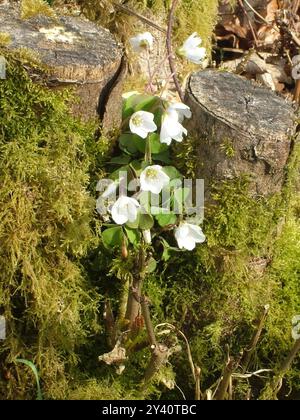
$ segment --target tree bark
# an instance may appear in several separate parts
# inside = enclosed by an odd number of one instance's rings
[[[235,74],[209,69],[193,74],[190,78],[185,97],[187,103],[191,108],[194,117],[187,123],[187,127],[199,141],[197,161],[198,162],[197,178],[204,178],[206,190],[209,194],[211,184],[219,181],[232,179],[245,175],[250,177],[250,193],[255,196],[267,196],[281,191],[285,178],[286,165],[291,151],[292,137],[295,132],[295,114],[292,103],[279,96],[267,89],[259,86]]]
[[[72,87],[79,99],[72,109],[73,113],[85,120],[100,117],[106,126],[111,126],[119,124],[121,120],[121,82],[125,67],[122,57],[122,50],[112,35],[106,30],[81,17],[62,16],[55,19],[41,15],[25,20],[21,19],[19,8],[8,5],[0,5],[0,25],[1,31],[10,35],[11,41],[7,48],[11,49],[26,48],[37,54],[43,65],[47,68],[46,83],[51,89],[60,89],[66,87]]]

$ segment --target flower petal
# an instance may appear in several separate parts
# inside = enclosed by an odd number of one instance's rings
[[[203,60],[205,57],[206,53],[206,49],[204,48],[195,48],[195,49],[188,50],[186,55],[187,59],[196,64],[200,64]]]
[[[205,242],[206,238],[202,230],[199,226],[191,224],[188,224],[189,231],[191,236],[197,243],[201,243]]]
[[[140,185],[142,191],[149,191],[155,194],[159,194],[164,187],[170,182],[169,176],[163,172],[161,165],[153,165],[145,168],[142,172],[140,176]]]
[[[189,36],[187,40],[185,42],[184,41],[183,48],[187,50],[193,48],[197,47],[197,46],[201,45],[202,41],[202,39],[198,36],[197,32],[195,32],[190,36]]]
[[[123,224],[127,222],[128,220],[132,222],[136,220],[137,214],[137,208],[140,206],[136,199],[130,197],[124,196],[122,196],[118,198],[118,199],[113,205],[111,209],[111,214],[114,221],[118,224]]]
[[[175,110],[176,111],[178,115],[178,119],[180,123],[183,121],[184,117],[187,118],[191,118],[192,114],[189,106],[188,106],[183,103],[179,102],[177,103],[171,103],[168,108],[167,111]]]

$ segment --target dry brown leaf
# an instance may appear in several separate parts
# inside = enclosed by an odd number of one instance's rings
[[[115,364],[119,364],[124,362],[127,360],[126,353],[126,349],[122,347],[121,347],[119,343],[117,343],[111,352],[107,353],[104,354],[98,357],[98,361],[102,361],[108,365]]]

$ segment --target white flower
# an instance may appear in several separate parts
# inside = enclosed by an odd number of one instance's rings
[[[149,191],[155,194],[159,194],[164,187],[169,184],[170,180],[169,176],[163,171],[161,165],[153,165],[145,168],[142,172],[140,176],[140,183],[142,191]]]
[[[153,45],[153,37],[151,33],[147,32],[139,34],[137,36],[130,38],[130,43],[132,48],[135,52],[139,53],[148,48],[151,50]]]
[[[178,116],[178,119],[180,123],[185,119],[183,118],[191,118],[192,114],[190,109],[189,106],[188,106],[181,102],[177,102],[179,103],[173,103],[169,104],[169,106],[167,110],[169,112],[173,110],[177,112]]]
[[[178,142],[181,142],[183,139],[183,134],[187,135],[187,130],[183,127],[179,121],[179,116],[177,111],[169,107],[162,117],[162,123],[160,135],[160,142],[165,144],[170,145],[173,139]]]
[[[138,213],[138,209],[140,205],[136,199],[125,196],[122,196],[118,198],[118,199],[113,205],[111,209],[111,214],[113,219],[115,223],[119,224],[123,224],[129,221],[130,222],[134,222],[137,218]]]
[[[150,244],[151,242],[151,232],[148,228],[148,230],[143,230],[142,232],[144,240],[146,244]]]
[[[205,57],[206,53],[206,49],[198,46],[201,45],[202,41],[200,37],[198,36],[197,32],[194,32],[184,43],[182,47],[178,49],[178,54],[185,57],[190,61],[196,64],[200,64]]]
[[[292,337],[295,341],[296,340],[300,339],[300,315],[297,315],[292,318],[292,327],[293,325],[292,332]]]
[[[178,245],[180,249],[192,250],[196,247],[196,243],[203,243],[206,239],[204,234],[203,234],[202,230],[199,226],[195,225],[186,222],[182,222],[175,230],[175,237],[177,241]]]
[[[133,114],[130,119],[129,125],[131,132],[143,138],[146,138],[149,133],[152,132],[156,131],[157,127],[155,123],[154,122],[154,114],[144,111],[138,111]]]
[[[118,181],[115,181],[110,183],[101,196],[103,199],[106,198],[116,193],[119,183]]]
[[[109,197],[114,194],[117,190],[120,184],[124,181],[126,177],[120,174],[118,179],[113,181],[113,180],[102,179],[98,181],[97,185],[96,186],[96,191],[102,192],[101,197],[104,199]]]

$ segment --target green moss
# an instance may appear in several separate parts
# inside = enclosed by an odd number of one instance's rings
[[[220,375],[224,366],[226,355],[225,345],[229,345],[231,355],[238,359],[240,353],[249,343],[255,327],[254,322],[264,305],[270,304],[270,312],[263,335],[249,369],[254,371],[260,369],[276,369],[292,345],[291,330],[291,317],[300,312],[300,300],[299,285],[300,263],[299,247],[300,239],[299,206],[299,190],[295,189],[300,166],[300,146],[296,143],[287,172],[287,181],[281,195],[265,198],[253,199],[248,192],[248,179],[239,179],[215,185],[212,192],[213,204],[207,205],[203,229],[207,236],[207,243],[192,253],[174,254],[164,274],[165,287],[167,291],[163,298],[166,315],[172,323],[175,319],[179,326],[184,329],[191,343],[193,355],[202,372],[203,388],[211,386]],[[175,362],[175,369],[180,385],[187,394],[192,379],[185,381],[188,360],[180,354]],[[299,359],[287,376],[289,385],[294,392],[299,388],[298,379],[300,365]],[[192,153],[187,153],[185,161],[183,151],[184,145],[176,146],[177,156],[182,168],[187,167],[187,173],[190,173]],[[244,398],[248,388],[243,380],[236,390],[236,398]],[[262,383],[255,386],[252,398],[258,397]],[[194,141],[187,142],[187,151],[193,150]]]
[[[227,157],[230,158],[234,157],[236,153],[236,152],[234,148],[230,139],[224,139],[224,140],[220,147],[224,152]]]
[[[10,34],[4,32],[0,32],[0,46],[6,46],[10,44],[11,42],[11,38]]]
[[[24,19],[29,19],[38,15],[42,15],[47,16],[54,19],[56,18],[56,15],[54,11],[45,0],[22,0],[21,3],[21,18]]]
[[[107,148],[106,141],[99,140],[93,147],[95,126],[83,124],[71,116],[68,110],[72,96],[67,92],[52,92],[43,85],[43,76],[39,83],[32,84],[27,69],[28,55],[24,63],[22,53],[3,50],[1,54],[5,56],[7,63],[6,79],[1,81],[0,86],[0,231],[1,248],[0,255],[0,313],[5,316],[7,323],[7,338],[1,346],[0,355],[1,371],[10,371],[10,379],[8,383],[0,381],[0,394],[2,398],[34,397],[34,382],[26,367],[15,365],[15,357],[22,357],[33,361],[40,372],[44,394],[50,398],[54,389],[62,395],[66,392],[65,386],[68,382],[68,372],[76,368],[79,358],[78,350],[99,328],[97,320],[98,303],[100,296],[91,285],[81,261],[98,242],[97,236],[92,229],[95,200],[88,192],[90,181],[89,172],[94,170],[95,160],[103,157]],[[93,158],[89,157],[89,150],[93,150]]]
[[[183,0],[179,2],[176,12],[176,21],[174,26],[175,40],[179,44],[196,30],[203,40],[204,45],[210,50],[211,44],[211,39],[212,33],[218,18],[218,0],[205,0],[200,2],[197,0]],[[135,18],[116,9],[111,0],[103,0],[97,1],[93,0],[83,1],[78,1],[82,9],[89,19],[98,21],[103,25],[116,32],[118,36],[127,35],[137,30],[139,21]],[[159,18],[159,22],[163,25],[165,25],[170,5],[170,1],[158,0],[133,0],[125,3],[128,7],[155,20],[155,16]]]

